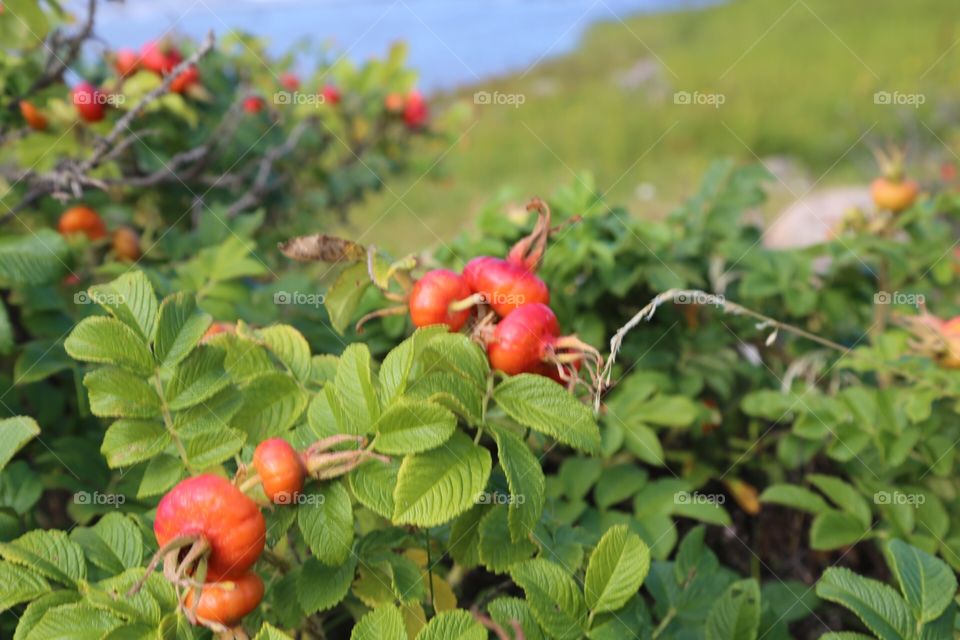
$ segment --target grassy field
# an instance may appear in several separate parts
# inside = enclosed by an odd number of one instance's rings
[[[587,169],[614,201],[627,204],[636,215],[658,215],[692,192],[708,162],[721,155],[754,162],[759,158],[782,170],[790,189],[782,188],[775,202],[781,205],[813,186],[866,181],[874,170],[869,145],[906,141],[924,166],[915,168],[921,178],[932,179],[939,160],[955,161],[960,149],[954,126],[960,105],[955,89],[960,83],[960,4],[953,0],[882,0],[838,2],[834,0],[734,0],[714,7],[601,24],[591,29],[576,52],[544,62],[530,70],[439,98],[446,105],[460,104],[465,134],[451,146],[444,145],[441,177],[399,180],[356,212],[349,228],[339,230],[398,252],[438,243],[463,229],[479,205],[504,186],[514,188],[518,198],[548,191]],[[473,105],[474,91],[524,96],[522,105]],[[875,92],[888,92],[900,105],[876,104]],[[675,92],[687,92],[695,104],[677,104]]]

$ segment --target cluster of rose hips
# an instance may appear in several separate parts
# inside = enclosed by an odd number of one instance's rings
[[[253,453],[253,476],[243,467],[233,482],[220,476],[207,474],[187,478],[171,489],[159,502],[154,523],[154,531],[159,548],[142,580],[130,590],[131,595],[138,591],[157,565],[162,562],[164,575],[175,587],[182,610],[192,624],[205,626],[218,633],[227,632],[258,606],[264,594],[264,582],[252,568],[264,550],[266,537],[265,519],[256,500],[246,493],[260,486],[268,501],[275,505],[295,504],[308,476],[322,480],[344,475],[367,459],[390,460],[362,448],[333,452],[332,447],[349,442],[362,446],[366,443],[361,436],[335,435],[316,442],[301,453],[285,440],[274,438],[261,442]]]
[[[107,226],[99,214],[93,209],[86,205],[76,205],[66,210],[61,216],[58,222],[58,230],[61,235],[68,236],[79,234],[86,236],[88,240],[94,242],[104,239],[108,234]],[[119,260],[133,262],[139,259],[141,255],[139,234],[129,226],[121,226],[114,230],[111,243],[115,257]]]
[[[560,324],[551,308],[549,288],[536,273],[542,259],[551,230],[549,207],[539,199],[534,199],[527,208],[538,213],[537,225],[532,233],[512,247],[506,258],[483,256],[470,259],[461,274],[445,269],[430,270],[413,284],[404,300],[405,306],[374,312],[370,317],[408,311],[412,322],[417,327],[444,325],[454,332],[468,327],[471,336],[485,347],[491,367],[509,375],[524,373],[540,374],[571,387],[580,381],[578,373],[583,365],[596,385],[602,361],[599,351],[572,335],[561,335]]]

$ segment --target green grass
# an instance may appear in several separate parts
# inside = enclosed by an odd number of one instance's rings
[[[782,157],[792,161],[801,177],[793,192],[800,194],[809,186],[865,181],[874,171],[869,145],[906,141],[929,164],[914,169],[921,178],[931,178],[937,159],[954,160],[960,148],[951,124],[958,106],[955,88],[960,80],[960,4],[953,0],[877,0],[854,2],[825,0],[736,0],[707,9],[648,16],[596,25],[573,54],[543,62],[526,74],[519,73],[444,97],[444,104],[461,104],[464,136],[444,152],[442,179],[412,177],[397,180],[355,212],[350,227],[340,231],[400,253],[441,242],[465,228],[480,205],[505,185],[514,187],[519,198],[546,192],[574,179],[574,172],[590,170],[613,201],[628,205],[636,215],[658,215],[692,192],[709,162],[720,155],[745,161]],[[523,106],[473,106],[472,93],[479,90],[524,94]],[[875,91],[925,94],[926,103],[919,109],[874,104]],[[674,104],[674,91],[724,94],[725,102],[719,107]],[[637,66],[653,70],[645,81],[625,87],[619,79]],[[638,199],[642,183],[655,185],[644,198]],[[784,189],[777,202],[790,201]]]

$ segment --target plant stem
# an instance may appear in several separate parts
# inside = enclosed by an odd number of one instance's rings
[[[651,638],[655,640],[669,625],[677,614],[677,610],[675,608],[671,607],[653,632]]]
[[[194,470],[191,465],[185,448],[181,440],[175,430],[171,413],[163,390],[163,386],[159,369],[157,369],[154,376],[153,380],[161,405],[165,428],[170,433],[171,437],[177,448],[179,454],[188,472],[192,474]]]

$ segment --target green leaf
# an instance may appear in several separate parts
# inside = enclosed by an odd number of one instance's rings
[[[14,366],[14,384],[19,385],[26,385],[43,380],[61,371],[71,368],[75,364],[67,355],[61,343],[44,340],[28,342],[23,346]]]
[[[140,271],[135,271],[124,274],[112,282],[90,288],[89,293],[91,300],[99,304],[112,315],[135,331],[145,343],[152,343],[156,329],[158,310],[158,303],[152,286],[144,273]]]
[[[650,550],[637,534],[631,533],[626,525],[617,525],[607,530],[591,555],[586,574],[584,589],[587,606],[595,613],[599,613],[617,610],[636,594],[645,579],[650,567]]]
[[[820,514],[814,518],[810,532],[810,545],[812,549],[820,551],[825,550],[831,550],[857,543],[866,538],[869,531],[858,518],[848,513],[831,510]]]
[[[957,579],[947,564],[937,558],[898,539],[893,539],[888,542],[886,547],[888,562],[915,618],[923,625],[938,618],[951,603],[957,591]]]
[[[354,533],[353,511],[349,495],[340,481],[323,483],[314,493],[305,493],[301,502],[297,508],[299,526],[304,538],[314,555],[319,561],[331,566],[338,566],[345,563],[350,554]]]
[[[490,571],[498,574],[506,572],[513,564],[529,559],[537,551],[537,547],[528,539],[521,539],[514,541],[511,537],[508,522],[509,513],[507,507],[500,505],[496,505],[481,519],[479,534],[480,544],[479,548],[480,562]]]
[[[454,520],[451,529],[449,549],[451,557],[459,564],[467,569],[475,567],[480,563],[479,546],[479,529],[481,521],[487,510],[483,505],[477,505]]]
[[[25,416],[17,416],[0,420],[0,471],[4,468],[16,453],[35,437],[40,434],[40,427],[33,418]]]
[[[102,640],[109,632],[123,624],[120,618],[84,602],[56,606],[48,610],[32,630],[25,640]]]
[[[254,379],[243,388],[243,404],[232,420],[232,426],[244,431],[251,442],[259,442],[268,438],[281,436],[297,422],[306,407],[309,397],[290,376],[278,373],[262,376]]]
[[[450,411],[430,402],[399,399],[381,415],[375,426],[377,435],[373,447],[380,452],[392,455],[396,454],[400,455],[423,452],[438,447],[448,440],[456,429],[457,419]]]
[[[520,598],[512,597],[500,597],[488,604],[487,608],[491,617],[514,638],[511,621],[516,621],[520,624],[525,640],[544,640],[544,635],[534,617],[531,609],[527,602]]]
[[[81,547],[70,540],[64,532],[57,530],[38,530],[30,531],[10,543],[0,543],[0,556],[12,563],[26,567],[41,574],[45,577],[72,588],[86,577],[86,565]]]
[[[169,408],[174,411],[186,409],[206,401],[231,383],[224,369],[225,351],[213,347],[201,346],[178,364],[166,386],[165,393]]]
[[[376,460],[372,460],[363,463],[351,472],[348,477],[351,490],[359,502],[376,513],[388,519],[392,517],[394,510],[393,492],[396,485],[399,469],[399,463],[395,461],[387,463]]]
[[[365,291],[372,283],[368,274],[366,262],[359,262],[345,269],[327,291],[324,301],[332,326],[342,336],[351,323],[360,301]]]
[[[711,608],[706,621],[706,640],[753,640],[757,638],[759,626],[761,608],[760,589],[756,580],[746,579],[735,582],[728,587],[721,597]]]
[[[494,389],[494,400],[508,415],[521,424],[553,437],[560,442],[588,452],[600,452],[600,432],[591,410],[568,393],[559,385],[545,377],[531,374],[521,374],[507,379]]]
[[[530,449],[519,437],[505,429],[491,428],[498,447],[498,461],[506,476],[511,496],[509,507],[509,528],[512,541],[518,542],[529,538],[540,518],[544,507],[546,482],[539,462]]]
[[[690,399],[685,396],[657,395],[642,405],[638,412],[638,416],[646,423],[675,428],[689,426],[696,418],[699,412],[698,408]]]
[[[844,511],[854,516],[862,523],[864,527],[869,528],[872,520],[871,510],[865,498],[851,485],[835,477],[817,474],[807,475],[808,480],[824,493],[834,504]]]
[[[73,358],[80,361],[116,365],[142,376],[149,376],[154,368],[153,358],[146,345],[135,331],[115,318],[102,316],[84,318],[73,330],[67,338],[64,344],[65,351]]]
[[[340,565],[335,567],[326,566],[315,558],[307,558],[297,579],[297,595],[301,608],[308,616],[320,611],[325,611],[332,608],[341,602],[346,596],[354,579],[356,567],[356,557],[348,556],[347,561]]]
[[[451,520],[475,504],[488,479],[491,468],[491,457],[487,450],[474,444],[465,434],[457,432],[445,445],[426,453],[408,456],[402,461],[394,494],[395,509],[392,520],[397,524],[413,524],[424,527],[437,526]]]
[[[181,460],[171,455],[162,454],[151,458],[147,465],[138,488],[137,497],[142,499],[164,493],[183,477],[186,471]]]
[[[831,507],[817,494],[803,487],[786,484],[774,484],[765,489],[758,498],[761,502],[777,504],[816,515],[831,511]]]
[[[134,418],[149,418],[161,415],[161,404],[156,392],[152,386],[143,379],[122,369],[108,366],[87,373],[83,381],[89,392],[91,412],[95,415],[101,417]]]
[[[816,593],[821,598],[841,605],[851,610],[880,640],[901,640],[914,637],[912,620],[907,604],[892,588],[878,581],[862,577],[845,568],[831,567],[826,570],[816,586]]]
[[[0,282],[5,288],[46,284],[54,281],[67,270],[65,261],[68,257],[69,250],[62,236],[50,229],[41,229],[31,235],[11,236],[0,239]]]
[[[154,420],[126,419],[114,421],[107,430],[100,450],[106,459],[110,468],[117,468],[131,465],[148,459],[162,452],[171,442],[171,436],[162,423]]]
[[[288,325],[276,325],[259,330],[256,334],[277,358],[301,383],[305,384],[311,379],[312,365],[310,347],[303,335],[299,331]]]
[[[369,349],[365,344],[357,343],[349,345],[340,357],[335,382],[336,395],[342,406],[350,427],[350,433],[361,435],[371,432],[380,414],[379,400],[373,385],[371,369],[371,358]]]
[[[51,591],[50,585],[42,576],[5,561],[0,561],[0,582],[3,586],[0,590],[0,612],[6,611],[16,605],[34,600]]]
[[[5,303],[0,300],[0,355],[10,355],[14,348],[14,343],[15,339],[13,329]]]
[[[428,374],[418,378],[410,384],[407,396],[433,401],[449,408],[460,415],[470,424],[478,424],[482,419],[483,406],[485,390],[463,376],[453,372],[438,370],[430,368]]]
[[[26,608],[20,617],[13,640],[23,640],[29,637],[33,630],[47,612],[54,607],[77,602],[81,597],[79,593],[71,590],[56,590],[33,600]]]
[[[285,633],[269,624],[265,623],[254,638],[254,640],[292,640],[291,636]]]
[[[416,363],[426,346],[434,337],[447,331],[445,327],[438,325],[418,329],[409,337],[388,353],[384,359],[379,370],[379,387],[381,406],[388,407],[393,400],[404,393],[409,379]]]
[[[108,513],[92,527],[75,528],[70,537],[83,548],[87,558],[101,568],[111,574],[117,574],[134,567],[139,567],[143,559],[144,548],[142,535],[136,525],[127,517],[118,513]]]
[[[544,559],[533,559],[515,565],[511,570],[511,575],[515,583],[523,589],[534,616],[541,627],[552,637],[558,640],[575,640],[582,637],[586,624],[587,611],[583,596],[573,579],[565,570],[558,565]]]
[[[400,610],[392,604],[386,604],[371,611],[362,617],[353,629],[350,636],[351,640],[404,640],[408,638]]]
[[[452,372],[485,393],[487,378],[490,372],[489,364],[484,350],[467,336],[462,334],[443,332],[435,336],[426,346],[423,353],[423,366],[425,371],[442,370]]]
[[[17,460],[0,472],[0,508],[7,508],[19,515],[27,513],[39,500],[43,492],[43,487],[40,474],[33,471],[25,461]]]
[[[648,426],[640,422],[632,421],[623,425],[624,437],[625,444],[627,449],[645,463],[656,466],[664,466],[665,462],[664,452],[660,441],[656,433]]]
[[[416,636],[416,640],[487,640],[488,635],[484,627],[471,616],[466,610],[454,610],[441,612],[431,619],[428,623]]]
[[[593,490],[594,500],[599,508],[606,509],[629,499],[646,485],[648,478],[648,472],[632,463],[625,463],[604,469],[603,473]]]
[[[154,355],[164,368],[172,368],[187,356],[198,343],[212,323],[212,319],[210,315],[199,310],[194,296],[182,291],[165,298],[159,307],[159,317],[154,344]]]
[[[186,429],[181,430],[181,436],[186,453],[192,467],[199,469],[208,468],[232,458],[239,453],[247,439],[246,434],[238,430],[229,428],[217,428],[213,429],[204,429],[194,433]]]

